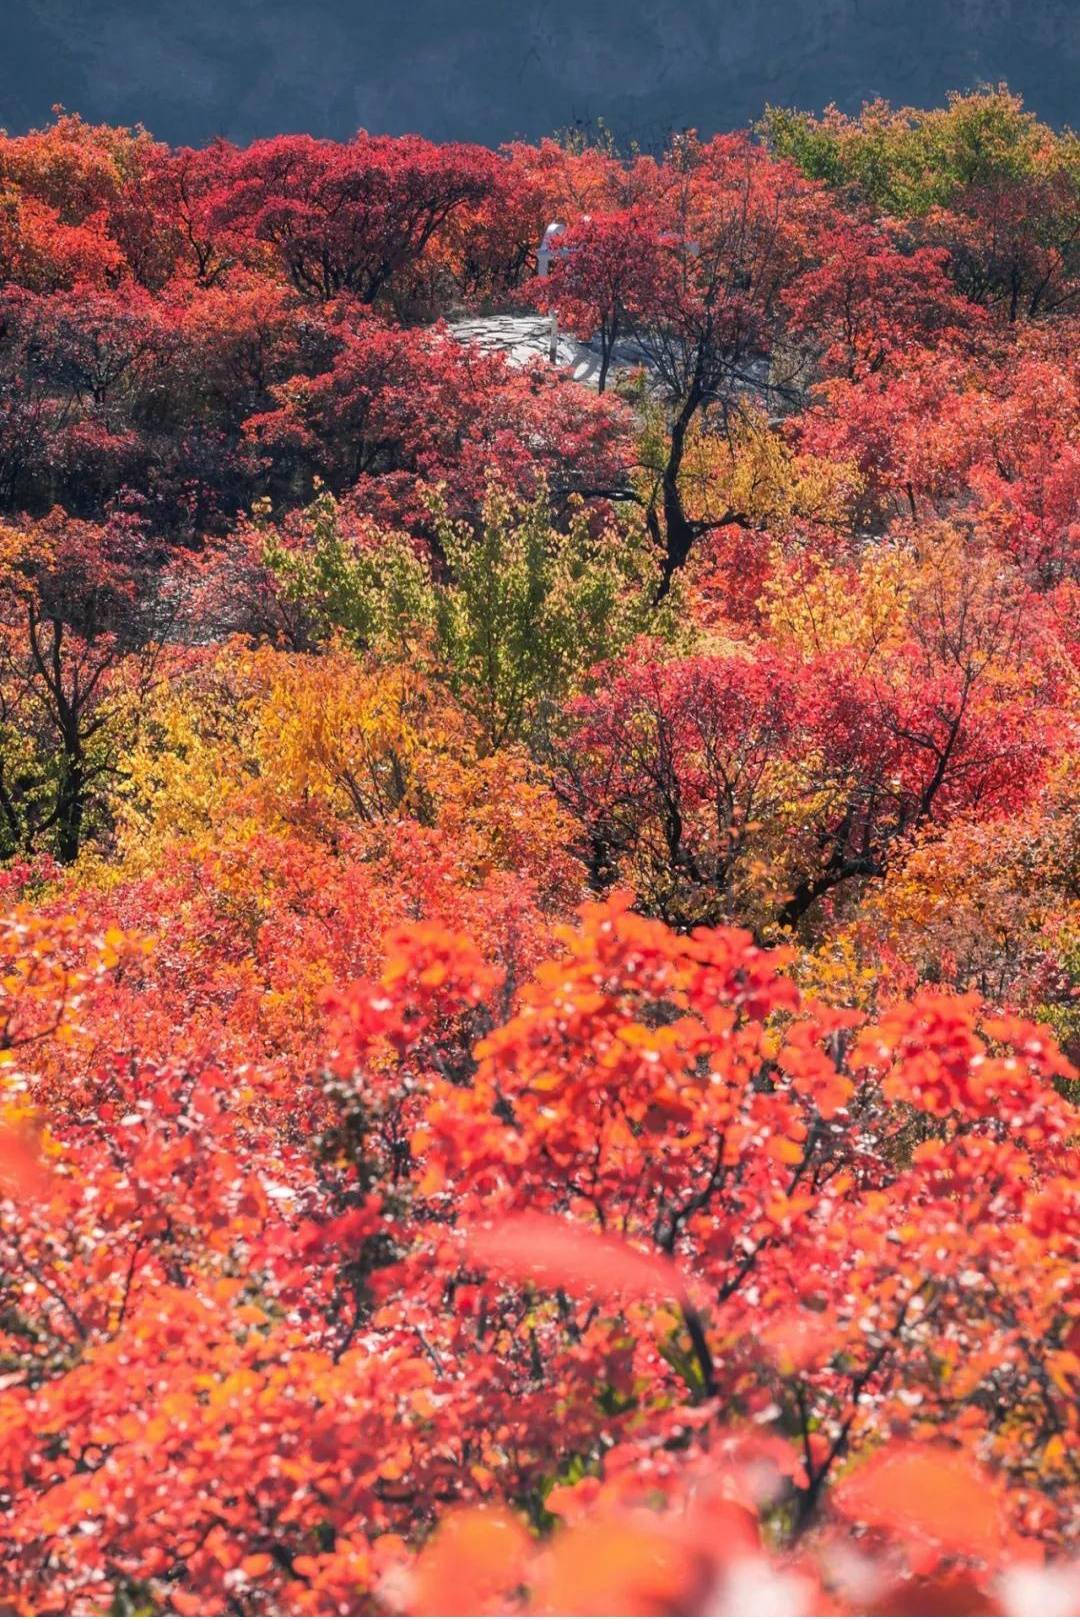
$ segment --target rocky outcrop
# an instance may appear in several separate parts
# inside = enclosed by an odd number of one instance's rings
[[[20,0],[0,52],[0,123],[13,131],[44,121],[57,100],[98,120],[145,122],[167,140],[198,143],[219,132],[239,140],[292,128],[341,137],[357,128],[496,142],[602,118],[620,134],[631,132],[650,145],[670,129],[693,125],[707,132],[745,125],[769,102],[819,108],[832,99],[850,111],[874,94],[923,105],[942,102],[947,90],[1005,78],[1051,123],[1080,122],[1080,4],[1075,0],[821,0],[409,0],[185,0],[184,5],[142,0]]]

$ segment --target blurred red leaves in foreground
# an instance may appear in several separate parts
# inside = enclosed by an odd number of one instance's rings
[[[465,1238],[465,1251],[469,1260],[497,1276],[523,1283],[531,1281],[547,1289],[565,1289],[572,1293],[595,1295],[621,1294],[629,1298],[681,1298],[686,1287],[676,1267],[662,1256],[642,1254],[617,1239],[605,1237],[559,1219],[534,1213],[505,1217],[498,1225],[474,1228]]]

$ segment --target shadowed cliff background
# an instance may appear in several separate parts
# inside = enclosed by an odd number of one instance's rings
[[[496,142],[602,118],[617,132],[655,144],[671,129],[693,125],[706,133],[747,124],[769,102],[819,109],[832,99],[851,112],[872,95],[925,106],[943,101],[946,92],[1004,78],[1041,117],[1055,124],[1076,123],[1080,64],[1080,0],[545,0],[169,0],[3,0],[4,41],[0,59],[0,124],[13,133],[43,122],[56,101],[94,120],[145,124],[169,142],[199,143],[218,133],[238,140],[294,129],[342,138],[357,129]]]

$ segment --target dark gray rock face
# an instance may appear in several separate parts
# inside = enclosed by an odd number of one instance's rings
[[[0,124],[14,132],[45,121],[55,101],[98,121],[142,122],[170,142],[200,143],[218,133],[240,140],[290,129],[343,138],[358,128],[496,143],[519,135],[529,138],[600,117],[618,133],[655,145],[669,129],[694,126],[707,133],[746,125],[769,102],[819,109],[832,99],[851,112],[873,95],[923,106],[942,102],[947,91],[1005,79],[1041,117],[1055,124],[1080,122],[1080,0],[470,0],[2,0],[3,48],[0,52]]]

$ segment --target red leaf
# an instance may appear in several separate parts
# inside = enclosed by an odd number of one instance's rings
[[[476,1230],[466,1238],[470,1259],[480,1266],[516,1281],[531,1281],[546,1287],[601,1294],[620,1293],[640,1298],[658,1295],[667,1298],[684,1296],[685,1284],[676,1266],[663,1255],[641,1253],[620,1239],[596,1233],[555,1216],[534,1213],[508,1217],[499,1226]]]

